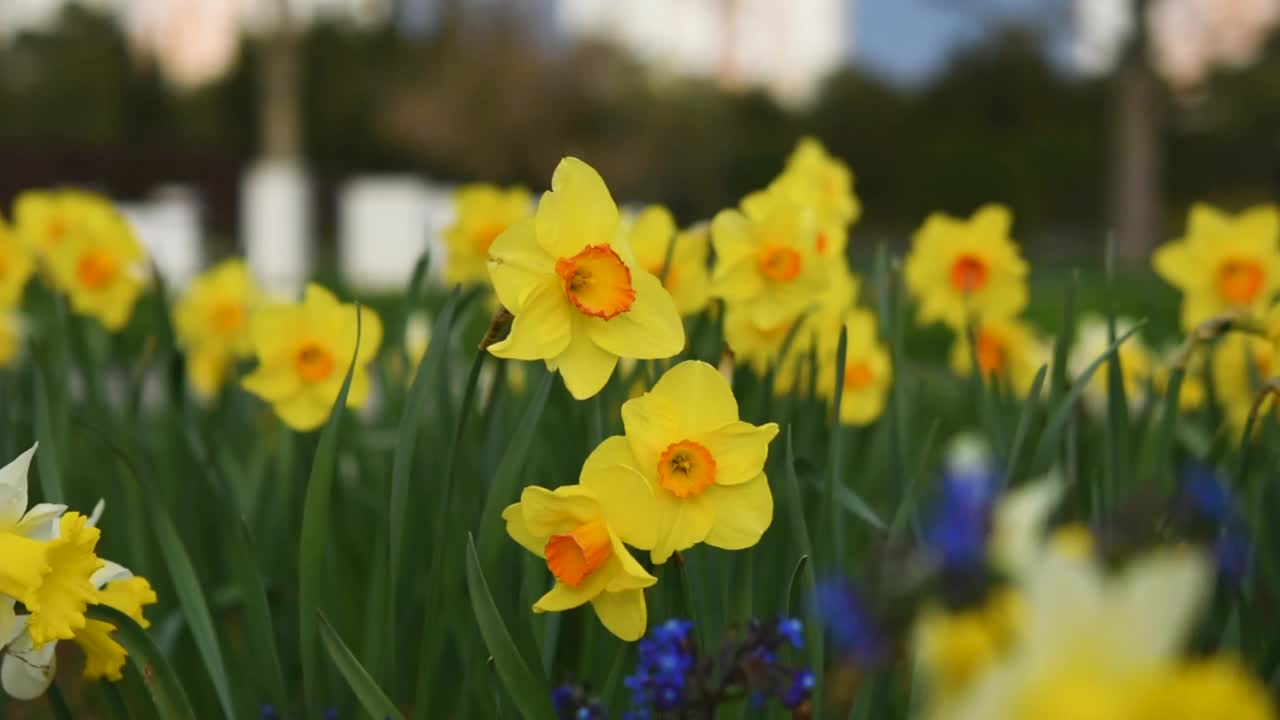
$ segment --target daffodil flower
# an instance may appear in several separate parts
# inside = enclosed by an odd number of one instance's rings
[[[95,318],[108,329],[114,331],[121,329],[131,316],[132,310],[148,279],[147,255],[129,224],[107,200],[99,198],[91,201],[82,200],[71,205],[70,229],[64,229],[45,257],[56,286],[67,293],[73,312]],[[56,228],[63,219],[48,219]]]
[[[957,331],[963,330],[971,320],[1001,319],[1015,316],[1025,308],[1029,297],[1024,279],[1029,269],[1009,235],[1012,218],[1009,209],[1000,205],[985,205],[977,210],[970,219],[965,220],[938,213],[931,215],[913,237],[911,250],[904,263],[904,275],[907,288],[919,304],[918,320],[922,325],[940,321]]]
[[[845,326],[847,338],[845,365],[841,373],[836,373],[836,348],[824,351],[818,379],[818,389],[824,397],[833,398],[837,374],[842,385],[840,423],[852,425],[866,425],[879,418],[884,410],[887,394],[892,382],[892,367],[888,353],[878,338],[876,317],[871,311],[861,308],[849,312],[846,317]]]
[[[663,563],[675,552],[702,542],[724,549],[743,549],[756,544],[772,522],[773,500],[764,470],[769,445],[779,430],[774,422],[759,427],[739,420],[738,408],[727,380],[711,365],[698,361],[684,361],[665,373],[647,394],[623,403],[622,414],[626,435],[608,438],[590,454],[582,470],[580,484],[596,493],[606,509],[608,520],[627,544],[651,551],[652,562]]]
[[[29,190],[21,193],[14,202],[15,231],[23,243],[37,253],[41,259],[47,262],[64,249],[72,238],[78,235],[86,218],[113,212],[110,201],[98,194],[69,188],[53,190]]]
[[[535,613],[564,611],[590,603],[603,625],[622,640],[635,641],[644,635],[648,618],[643,589],[656,584],[656,579],[636,562],[606,519],[600,501],[588,487],[579,485],[561,487],[553,491],[538,487],[526,487],[519,502],[505,508],[502,514],[510,537],[544,561],[557,582],[532,606]]]
[[[455,219],[452,225],[444,231],[443,238],[448,252],[445,268],[445,279],[450,284],[487,283],[489,278],[487,266],[489,250],[495,240],[513,224],[530,216],[532,209],[532,199],[528,190],[518,187],[506,189],[486,184],[472,184],[458,189],[453,198]]]
[[[356,306],[342,303],[328,290],[317,284],[309,284],[302,303],[266,306],[259,309],[251,319],[251,335],[260,365],[242,381],[246,389],[271,403],[277,415],[291,428],[304,431],[314,430],[328,418],[343,384],[348,364],[356,350],[357,322]],[[383,337],[380,318],[371,309],[359,307],[359,350],[347,401],[349,407],[361,408],[371,392],[367,366],[377,354]]]
[[[20,303],[27,283],[35,268],[35,258],[30,248],[4,220],[0,218],[0,308],[8,308]]]
[[[88,524],[88,519],[77,513],[65,513],[65,505],[39,504],[28,509],[28,468],[36,450],[34,446],[0,470],[0,557],[5,559],[0,565],[0,638],[11,636],[16,623],[14,601],[21,602],[30,615],[25,624],[36,645],[57,639],[68,639],[85,626],[84,609],[94,600],[90,578],[103,564],[94,553],[100,532]]]
[[[507,359],[543,360],[549,369],[558,370],[571,394],[579,400],[593,396],[605,386],[620,357],[643,359],[667,358],[684,348],[684,330],[673,300],[657,278],[636,263],[629,247],[618,241],[619,212],[602,179],[592,168],[576,158],[564,158],[553,175],[552,190],[543,196],[534,218],[518,222],[496,239],[489,251],[489,272],[501,304],[515,316],[508,337],[488,347],[493,355]]]
[[[663,278],[663,285],[671,295],[680,314],[686,316],[700,312],[708,303],[710,296],[710,284],[708,264],[710,246],[709,229],[705,224],[677,233],[673,216],[665,207],[654,205],[642,209],[625,227],[626,242],[630,245],[639,264],[656,277]],[[663,273],[669,253],[671,258],[664,278]]]
[[[814,212],[816,225],[814,248],[819,256],[835,259],[845,257],[849,225],[856,221],[862,209],[852,189],[853,176],[847,165],[829,154],[819,141],[809,136],[801,139],[789,157],[782,173],[772,181],[766,190],[750,194],[742,200],[741,207],[748,217],[759,219],[768,214],[770,205],[779,195]]]
[[[1280,289],[1280,210],[1271,205],[1257,206],[1232,217],[1208,205],[1196,204],[1190,210],[1186,233],[1183,238],[1159,247],[1151,258],[1156,273],[1183,293],[1181,315],[1183,330],[1190,332],[1206,319],[1227,312],[1253,312],[1263,309]]]
[[[1022,320],[1009,318],[982,321],[972,329],[976,337],[976,349],[971,349],[968,331],[957,332],[950,353],[950,365],[956,374],[966,378],[971,372],[975,355],[983,377],[1005,383],[1019,396],[1024,397],[1029,392],[1040,367],[1049,361],[1050,353],[1048,345],[1038,337],[1034,329]]]
[[[56,670],[56,640],[39,644],[35,643],[29,630],[29,616],[19,616],[5,643],[6,651],[0,666],[0,684],[8,695],[19,700],[32,700],[44,694],[51,684]],[[157,596],[148,581],[116,563],[104,562],[103,566],[91,577],[90,582],[95,590],[94,603],[109,606],[133,618],[144,628],[151,626],[143,614],[143,607],[157,602]],[[116,629],[111,623],[88,618],[83,628],[76,630],[73,639],[86,655],[84,678],[89,681],[104,679],[114,682],[121,681],[127,652],[112,636]]]
[[[712,221],[711,234],[717,260],[712,278],[714,294],[725,299],[731,307],[740,307],[747,313],[751,322],[761,329],[777,328],[816,304],[830,281],[828,267],[820,261],[816,249],[814,216],[812,211],[781,195],[771,195],[750,215],[734,209],[721,210]]]
[[[178,344],[185,349],[188,381],[203,400],[213,397],[222,385],[233,359],[249,356],[253,352],[252,336],[250,332],[250,316],[261,295],[243,260],[236,258],[223,261],[197,278],[176,303],[174,311],[174,326]]]

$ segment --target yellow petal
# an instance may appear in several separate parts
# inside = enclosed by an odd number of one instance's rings
[[[653,387],[650,394],[663,400],[676,411],[679,422],[676,430],[686,436],[714,431],[738,420],[739,414],[738,405],[727,380],[716,368],[706,362],[690,360],[679,363],[666,372]],[[685,439],[679,436],[670,441]]]
[[[501,341],[490,346],[489,351],[497,357],[524,360],[544,360],[557,357],[565,351],[571,340],[573,325],[572,309],[558,284],[552,277],[541,281],[526,298],[525,302],[516,313],[508,336]]]
[[[1181,289],[1185,289],[1202,284],[1200,280],[1204,273],[1202,268],[1197,267],[1192,255],[1184,242],[1173,242],[1160,246],[1152,256],[1152,264],[1155,272],[1172,285]]]
[[[632,268],[632,281],[636,294],[635,300],[627,311],[608,320],[594,317],[584,318],[589,337],[599,347],[617,356],[640,359],[667,358],[679,353],[685,345],[684,327],[672,297],[655,277],[638,268]]]
[[[637,468],[648,477],[656,473],[660,455],[670,444],[687,438],[681,434],[681,415],[678,407],[665,398],[650,392],[623,403],[621,410],[626,439],[634,455]]]
[[[545,193],[536,211],[535,222],[537,243],[553,258],[570,258],[589,245],[610,245],[616,235],[618,223],[617,207],[600,175],[591,167],[577,158],[565,157],[558,165],[553,175],[551,192]]]
[[[617,363],[618,357],[606,351],[592,341],[585,330],[584,319],[576,320],[572,338],[563,352],[554,359],[555,368],[559,371],[567,389],[575,399],[582,400],[592,397],[601,391],[608,381]]]
[[[711,546],[729,550],[740,550],[755,545],[771,524],[773,515],[773,498],[765,475],[761,473],[747,483],[734,486],[712,485],[698,499],[704,503],[714,507],[714,520],[704,541]]]
[[[506,523],[506,528],[510,537],[530,552],[539,557],[545,557],[545,548],[548,538],[535,536],[529,529],[524,517],[520,503],[515,503],[506,507],[502,513],[502,517]]]
[[[90,581],[91,576],[104,564],[94,553],[100,534],[97,528],[87,526],[87,518],[77,513],[66,513],[59,522],[59,536],[49,542],[49,564],[52,569],[34,596],[26,602],[31,615],[28,627],[34,645],[39,646],[52,640],[71,639],[76,631],[84,627],[86,621],[84,613],[89,603],[96,601],[96,590]]]
[[[555,259],[539,246],[535,236],[535,226],[532,217],[515,223],[495,239],[488,253],[489,274],[499,300],[508,311],[515,313],[522,309],[526,296],[547,279],[555,277],[554,267]]]
[[[273,404],[273,410],[290,428],[304,432],[312,431],[322,426],[331,415],[336,397],[327,398],[315,389],[304,389]]]
[[[702,436],[701,441],[714,457],[716,466],[715,483],[721,485],[737,485],[753,479],[762,473],[767,458],[769,445],[780,429],[774,422],[759,427],[745,422],[737,421]]]
[[[644,635],[647,623],[647,610],[643,590],[626,590],[618,592],[605,592],[592,599],[592,606],[601,622],[609,631],[624,641],[631,642],[637,641]]]
[[[646,588],[655,585],[658,580],[646,571],[632,556],[617,534],[610,531],[610,537],[613,548],[613,556],[604,568],[609,574],[609,580],[605,589],[609,592],[617,592],[625,590]]]
[[[580,474],[579,483],[596,494],[607,522],[624,542],[640,549],[652,549],[657,542],[657,526],[655,520],[660,508],[654,496],[654,488],[637,467],[638,463],[625,436],[613,436],[602,442],[587,458]]]
[[[548,538],[552,535],[567,533],[578,526],[599,518],[601,514],[600,507],[595,494],[587,487],[563,486],[553,491],[531,485],[522,492],[519,504],[528,530],[533,537]]]
[[[974,230],[979,233],[985,238],[996,239],[1003,239],[1008,237],[1012,221],[1012,214],[1008,207],[996,204],[987,204],[977,209],[969,222]]]
[[[578,607],[589,602],[602,593],[609,579],[607,572],[597,571],[590,574],[576,587],[557,581],[551,589],[535,602],[533,609],[535,613],[550,612],[559,612]]]
[[[742,213],[732,209],[720,211],[713,219],[711,225],[712,244],[715,250],[717,263],[716,278],[719,278],[722,267],[729,267],[744,261],[749,262],[753,261],[756,250],[756,245],[753,237],[752,222]]]
[[[302,388],[302,380],[291,363],[285,361],[260,364],[256,369],[242,379],[242,383],[246,390],[266,400],[273,402],[296,396]]]
[[[658,540],[651,552],[651,561],[656,564],[664,563],[674,552],[687,549],[705,540],[715,520],[715,506],[704,501],[706,496],[716,487],[712,486],[699,496],[682,501],[664,490],[655,494],[660,503],[657,532]]]

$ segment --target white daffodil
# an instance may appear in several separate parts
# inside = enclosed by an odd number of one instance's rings
[[[39,697],[47,691],[56,672],[56,640],[36,647],[26,629],[28,616],[19,616],[0,665],[0,685],[9,696],[19,700],[31,700]],[[144,606],[156,602],[156,596],[149,583],[126,568],[110,561],[104,561],[104,566],[93,575],[91,581],[98,595],[98,602],[116,609],[132,617],[145,628],[149,625],[142,612]],[[77,631],[73,639],[84,651],[86,658],[84,677],[89,681],[104,679],[115,682],[120,681],[128,652],[110,636],[117,627],[104,621],[88,619],[84,628]]]
[[[47,541],[54,536],[59,519],[67,509],[65,505],[42,503],[28,509],[28,475],[30,464],[37,449],[38,443],[0,469],[0,533],[12,533],[32,540]],[[10,639],[15,631],[14,598],[0,595],[0,639]]]

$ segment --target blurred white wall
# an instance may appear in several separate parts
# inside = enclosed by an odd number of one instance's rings
[[[301,291],[311,271],[313,247],[311,240],[313,206],[308,178],[301,164],[282,161],[263,161],[247,172],[241,186],[241,236],[247,261],[256,278],[268,292],[293,298]]]
[[[171,292],[180,292],[203,269],[205,264],[204,239],[197,197],[191,189],[181,186],[159,187],[149,200],[137,203],[121,204],[120,209],[134,230]]]

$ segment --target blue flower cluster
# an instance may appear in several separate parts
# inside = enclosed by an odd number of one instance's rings
[[[941,492],[931,520],[924,532],[925,541],[932,551],[936,553],[945,571],[961,571],[970,570],[984,562],[995,496],[999,493],[1000,479],[990,465],[970,465],[947,468],[941,479]]]
[[[691,678],[697,665],[697,649],[693,634],[693,623],[687,620],[672,619],[654,628],[638,644],[638,661],[635,673],[624,680],[632,695],[633,711],[627,715],[628,720],[645,720],[650,717],[649,710],[667,711],[679,708],[685,701]]]
[[[585,688],[575,684],[566,684],[558,687],[552,693],[553,705],[559,720],[603,720],[607,717],[605,709],[598,699],[589,696]]]
[[[827,638],[831,645],[840,656],[853,661],[868,662],[878,655],[881,643],[876,624],[872,618],[857,586],[850,579],[832,578],[820,583],[817,590],[818,611],[824,622]]]
[[[1182,498],[1189,507],[1197,530],[1206,534],[1206,539],[1211,543],[1220,577],[1229,584],[1238,585],[1243,583],[1248,570],[1251,553],[1251,542],[1243,519],[1237,509],[1235,499],[1227,485],[1212,468],[1196,463],[1185,468],[1182,477]]]

